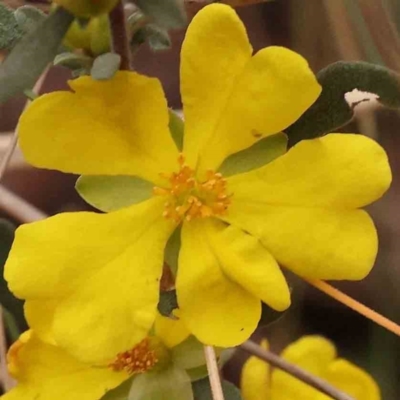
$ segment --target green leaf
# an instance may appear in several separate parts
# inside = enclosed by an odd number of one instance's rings
[[[191,381],[189,376],[186,371],[172,364],[168,369],[140,374],[134,378],[129,395],[128,400],[193,400],[193,395]]]
[[[202,379],[206,377],[208,377],[208,370],[206,365],[205,365],[203,366],[202,366],[191,369],[186,370],[192,382],[194,382]]]
[[[170,237],[166,245],[164,252],[164,259],[170,268],[174,276],[176,276],[178,267],[178,261],[179,253],[181,245],[181,228],[182,227],[178,226]]]
[[[178,115],[176,111],[169,109],[169,127],[171,134],[172,137],[179,151],[182,151],[183,147],[184,127],[184,122],[182,118]]]
[[[29,5],[25,5],[19,8],[13,13],[21,29],[26,33],[33,31],[36,27],[46,19],[46,14],[37,8]]]
[[[98,80],[107,80],[112,78],[116,73],[119,69],[121,61],[121,56],[117,54],[113,53],[106,53],[97,57],[94,61],[91,71],[91,75],[93,79]]]
[[[130,388],[131,388],[134,377],[133,377],[122,383],[122,384],[115,388],[107,392],[101,399],[102,400],[128,400]]]
[[[315,138],[334,131],[348,123],[354,116],[354,105],[349,105],[345,99],[345,94],[351,92],[355,89],[367,93],[364,100],[368,101],[370,97],[368,93],[379,96],[378,101],[383,105],[390,108],[400,108],[400,76],[395,72],[384,67],[364,62],[348,62],[340,61],[326,67],[317,74],[317,78],[322,87],[322,93],[315,103],[293,124],[284,131],[288,135],[290,147],[301,140]]]
[[[89,73],[92,66],[93,60],[91,57],[81,54],[69,52],[63,52],[65,53],[58,54],[53,61],[53,65],[58,66],[63,66],[72,70],[75,71],[75,70],[86,69]]]
[[[161,291],[160,294],[159,302],[157,307],[160,314],[166,317],[172,317],[173,315],[173,310],[177,309],[178,307],[176,292],[176,290],[171,290],[167,291]]]
[[[153,184],[140,178],[132,176],[92,176],[88,175],[79,177],[76,183],[76,189],[81,197],[88,203],[99,210],[107,212],[117,210],[146,200],[152,196]]]
[[[191,336],[183,342],[176,346],[172,350],[172,359],[175,365],[183,369],[188,370],[200,367],[206,365],[206,362],[204,352],[204,345],[197,340],[194,336]]]
[[[249,148],[241,151],[230,156],[224,161],[219,170],[220,173],[225,176],[229,176],[249,171],[260,167],[272,161],[286,152],[287,148],[287,137],[284,133],[279,133],[262,139]]]
[[[22,92],[26,89],[31,89],[48,64],[52,62],[58,50],[64,36],[73,20],[73,16],[62,8],[58,8],[33,30],[27,34],[15,45],[10,53],[5,60],[0,66],[0,103],[4,102],[10,98]]]
[[[8,285],[4,278],[4,267],[14,239],[15,226],[6,220],[0,219],[0,304],[6,308],[13,316],[20,331],[26,329],[26,324],[23,309],[23,302],[15,297],[8,288]]]
[[[135,2],[140,9],[148,16],[158,25],[162,27],[167,29],[182,28],[186,25],[187,19],[184,7],[184,2],[181,0],[136,0]]]
[[[192,385],[194,396],[194,400],[213,400],[213,398],[208,377],[194,382],[193,381]],[[239,389],[235,385],[225,380],[221,382],[225,400],[243,400]]]
[[[18,23],[14,15],[13,11],[4,5],[0,3],[0,50],[7,49],[11,49],[15,44],[22,36],[23,32]]]

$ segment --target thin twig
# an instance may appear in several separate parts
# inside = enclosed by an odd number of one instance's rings
[[[400,337],[400,325],[383,316],[370,308],[361,303],[325,282],[320,280],[304,279],[307,282],[314,287],[331,297],[345,305],[353,310],[369,319],[379,325],[385,328]]]
[[[327,382],[320,378],[315,376],[293,364],[290,363],[273,353],[264,349],[256,343],[249,340],[242,344],[240,347],[247,352],[259,358],[284,371],[305,383],[336,400],[354,400],[353,398],[332,386]]]
[[[129,40],[127,32],[126,20],[123,3],[120,0],[110,14],[110,25],[112,36],[112,49],[116,54],[120,55],[121,59],[120,70],[131,70],[131,56],[130,51]]]
[[[224,396],[222,388],[220,376],[216,356],[215,351],[212,346],[204,346],[204,351],[208,370],[211,389],[213,400],[224,400]]]
[[[12,192],[0,184],[0,209],[6,211],[10,216],[14,218],[20,222],[25,223],[33,222],[39,220],[44,219],[48,216],[43,212],[22,198]]]

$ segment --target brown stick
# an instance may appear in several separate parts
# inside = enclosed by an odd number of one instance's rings
[[[353,398],[332,386],[327,382],[320,378],[315,376],[293,364],[290,363],[280,357],[269,351],[265,350],[255,342],[248,340],[239,347],[253,355],[288,373],[289,374],[305,383],[336,400],[354,400]]]
[[[110,12],[110,25],[112,36],[112,48],[115,53],[120,55],[121,60],[120,70],[131,70],[131,56],[126,24],[126,20],[123,3],[122,1],[119,1],[114,9]]]

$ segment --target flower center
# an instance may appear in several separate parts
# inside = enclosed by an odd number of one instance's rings
[[[154,187],[153,192],[156,195],[160,195],[167,196],[168,200],[165,204],[165,209],[163,216],[169,219],[174,219],[177,223],[184,219],[189,221],[195,218],[203,218],[212,216],[225,214],[230,204],[230,195],[227,194],[227,186],[226,181],[221,174],[213,171],[207,171],[205,181],[198,181],[195,176],[195,171],[186,164],[184,156],[181,154],[178,159],[179,166],[179,170],[169,175],[162,175],[169,183],[168,188]]]
[[[146,338],[143,340],[132,349],[122,353],[118,354],[115,359],[109,366],[113,370],[118,372],[124,370],[130,374],[136,374],[143,373],[153,368],[159,361],[155,350],[151,344],[150,338]]]

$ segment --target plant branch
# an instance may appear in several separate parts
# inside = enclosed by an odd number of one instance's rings
[[[255,342],[248,340],[240,346],[240,348],[253,355],[284,371],[305,383],[336,400],[354,400],[353,398],[332,386],[327,382],[320,378],[315,376],[295,365],[288,362],[280,357],[269,351],[264,349]]]
[[[48,216],[43,212],[25,200],[3,186],[0,185],[0,209],[3,210],[12,217],[22,223],[26,223],[33,222],[39,220],[44,219]]]
[[[320,280],[316,280],[308,279],[303,278],[306,282],[336,300],[369,319],[379,325],[390,331],[400,337],[400,326],[394,322],[361,303],[335,288],[326,282]]]
[[[212,346],[204,346],[204,351],[207,365],[207,369],[209,374],[209,378],[211,389],[213,400],[224,400],[224,396],[217,362],[215,351]]]
[[[121,61],[120,70],[131,70],[131,56],[128,35],[127,30],[126,19],[124,9],[123,2],[119,1],[114,9],[110,12],[110,24],[112,40],[112,46],[113,52],[121,56]]]

